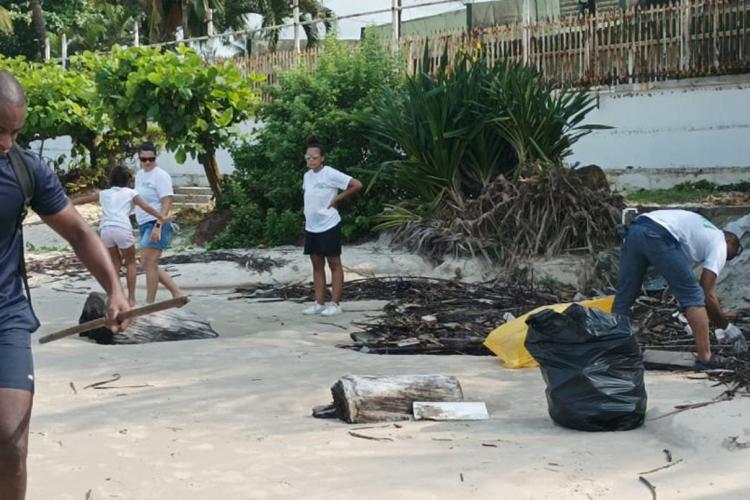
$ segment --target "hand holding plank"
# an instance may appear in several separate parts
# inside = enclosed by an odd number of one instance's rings
[[[118,315],[117,319],[121,322],[127,320],[137,317],[168,309],[181,307],[189,302],[189,297],[182,296],[136,308],[129,310]],[[101,318],[90,321],[50,334],[44,336],[39,339],[39,343],[43,344],[76,334],[81,333],[103,327],[107,324],[105,318]]]

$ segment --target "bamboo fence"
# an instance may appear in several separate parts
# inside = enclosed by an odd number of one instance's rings
[[[750,71],[750,0],[684,0],[678,3],[667,3],[646,8],[634,8],[601,12],[597,16],[583,15],[526,24],[520,23],[470,31],[464,30],[402,38],[399,48],[403,55],[407,72],[413,74],[421,68],[425,48],[428,43],[428,72],[438,67],[442,55],[447,53],[450,62],[459,51],[480,47],[491,64],[507,61],[523,63],[538,69],[549,82],[571,85],[611,85],[746,72]],[[277,83],[278,72],[302,65],[314,68],[320,53],[317,48],[297,54],[292,51],[255,55],[234,60],[244,71],[264,74],[266,83]]]

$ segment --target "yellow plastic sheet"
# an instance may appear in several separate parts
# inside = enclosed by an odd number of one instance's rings
[[[498,327],[489,334],[485,341],[484,345],[500,358],[504,367],[509,368],[517,368],[538,367],[537,363],[528,352],[524,345],[527,333],[526,319],[530,316],[546,309],[551,309],[559,313],[564,312],[572,303],[559,304],[542,306],[527,313]],[[578,302],[582,305],[592,308],[596,308],[608,313],[611,312],[615,296],[607,296],[601,298]]]

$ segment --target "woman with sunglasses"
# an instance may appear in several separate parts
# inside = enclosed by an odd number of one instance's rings
[[[162,283],[175,298],[183,294],[171,277],[163,269],[159,268],[159,262],[162,252],[168,248],[171,237],[172,229],[171,223],[162,221],[136,206],[136,220],[139,226],[141,264],[145,272],[147,289],[146,302],[151,304],[155,301],[158,284]],[[135,179],[135,189],[143,200],[155,210],[161,214],[163,219],[168,219],[171,211],[173,195],[173,187],[170,175],[156,165],[156,146],[149,141],[140,146],[138,153],[141,168],[137,173]]]
[[[344,280],[343,269],[341,262],[341,219],[337,207],[342,201],[362,189],[362,184],[357,180],[325,164],[325,149],[316,139],[310,138],[308,142],[305,158],[308,169],[303,179],[305,226],[305,237],[304,254],[309,255],[313,269],[313,279],[315,303],[303,311],[305,315],[335,316],[343,311],[340,305]],[[325,265],[326,261],[331,272],[332,302],[325,306],[325,286],[326,282]]]

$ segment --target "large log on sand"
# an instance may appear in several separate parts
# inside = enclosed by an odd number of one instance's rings
[[[442,402],[463,400],[463,393],[459,382],[455,377],[442,375],[365,376],[347,375],[338,380],[331,388],[336,416],[349,423],[358,423],[405,420],[411,418],[413,410],[413,402],[420,401]]]
[[[105,328],[93,330],[79,335],[90,338],[101,344],[134,344],[167,341],[214,338],[218,337],[218,333],[214,331],[209,322],[196,314],[182,309],[171,309],[135,318],[126,331],[114,336],[111,331]],[[104,317],[106,295],[98,292],[92,292],[88,296],[78,323],[82,323]]]

